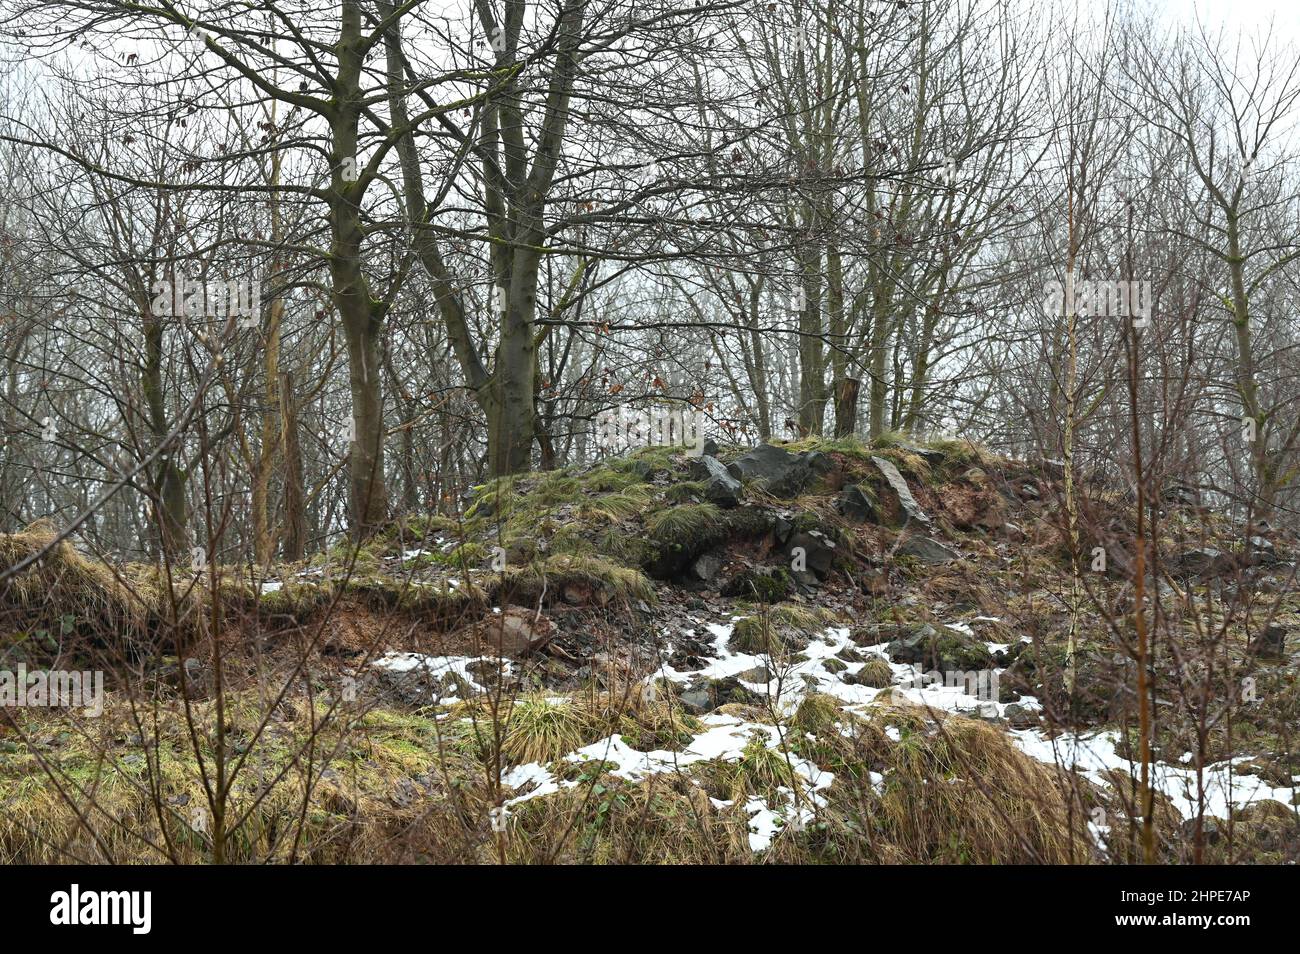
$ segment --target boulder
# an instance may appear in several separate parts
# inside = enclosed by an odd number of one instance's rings
[[[1281,658],[1285,656],[1288,628],[1277,623],[1270,623],[1259,632],[1251,642],[1251,650],[1260,657],[1273,658]]]
[[[958,559],[960,555],[950,548],[928,537],[916,534],[909,534],[899,545],[895,551],[896,555],[914,558],[927,565],[942,565]]]
[[[915,522],[927,528],[931,526],[930,518],[919,505],[911,493],[906,481],[893,463],[887,459],[872,455],[871,460],[882,475],[898,501],[900,512],[905,522]]]
[[[703,456],[691,459],[690,470],[692,478],[705,483],[704,496],[710,502],[720,507],[729,508],[737,506],[741,501],[743,494],[743,485],[713,456]]]
[[[859,484],[846,486],[837,501],[837,510],[847,518],[859,523],[880,523],[880,516],[878,504],[868,488]]]
[[[484,645],[494,652],[499,642],[502,655],[513,656],[524,655],[539,650],[552,640],[555,634],[555,626],[548,618],[532,609],[515,605],[507,605],[500,613],[480,623],[480,637]]]
[[[755,694],[744,687],[735,675],[720,679],[695,683],[680,694],[679,699],[683,707],[692,714],[705,714],[723,705],[732,703],[751,704],[759,701]]]
[[[1232,555],[1211,547],[1204,547],[1187,551],[1174,558],[1173,565],[1175,570],[1186,575],[1202,576],[1207,575],[1217,575],[1227,573],[1234,569],[1236,562]]]
[[[735,479],[752,481],[770,494],[780,497],[795,497],[817,481],[816,479],[833,470],[833,462],[824,453],[813,451],[795,454],[770,444],[762,444],[732,461],[726,468]]]
[[[810,571],[822,580],[831,572],[837,552],[835,543],[820,531],[814,530],[792,532],[786,544],[786,551],[793,561],[797,558],[796,550],[803,550],[803,566],[792,566],[792,572],[796,574],[802,570]]]
[[[690,566],[690,574],[696,579],[703,582],[708,582],[714,579],[720,571],[722,566],[722,560],[716,555],[706,553],[696,558]]]
[[[918,456],[931,466],[941,466],[947,459],[947,453],[938,449],[903,443],[897,446],[901,451]]]

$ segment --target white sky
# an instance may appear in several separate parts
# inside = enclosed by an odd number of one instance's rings
[[[1152,10],[1165,14],[1171,21],[1194,26],[1198,17],[1207,27],[1222,24],[1229,28],[1239,27],[1249,35],[1272,22],[1274,32],[1278,39],[1294,42],[1300,37],[1300,0],[1151,0]]]

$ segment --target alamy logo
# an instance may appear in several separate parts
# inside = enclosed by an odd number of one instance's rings
[[[1132,317],[1134,327],[1143,328],[1148,325],[1151,315],[1151,287],[1148,281],[1096,280],[1077,278],[1075,272],[1066,272],[1065,282],[1051,281],[1044,285],[1044,313],[1048,318],[1072,314],[1081,317]]]
[[[75,882],[68,891],[56,891],[51,896],[50,922],[54,925],[130,925],[135,935],[148,934],[151,929],[151,891],[82,891]]]
[[[205,282],[180,276],[176,281],[159,281],[154,283],[151,289],[153,296],[150,306],[153,315],[163,317],[200,316],[219,318],[239,318],[241,326],[251,324],[258,319],[261,309],[261,284],[255,281],[231,280],[223,282]]]
[[[653,407],[648,409],[633,410],[622,408],[603,412],[596,417],[596,442],[601,449],[616,454],[637,448],[651,446],[685,446],[687,455],[701,456],[704,445],[704,413],[695,407],[684,411],[680,408]]]
[[[25,664],[19,664],[17,671],[0,670],[0,707],[83,707],[87,716],[97,717],[103,713],[103,689],[104,673],[100,671],[27,670]]]
[[[997,670],[947,671],[932,670],[924,671],[918,666],[913,665],[909,674],[898,684],[903,687],[921,689],[928,685],[937,685],[949,688],[958,688],[982,702],[996,702],[999,698],[999,675]]]

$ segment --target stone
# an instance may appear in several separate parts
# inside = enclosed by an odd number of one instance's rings
[[[758,697],[742,685],[736,676],[730,676],[725,678],[693,684],[678,696],[683,708],[694,714],[704,714],[729,703],[751,704],[758,701]]]
[[[722,566],[722,560],[714,554],[702,554],[691,564],[690,571],[691,575],[703,582],[708,582],[714,579],[720,571]]]
[[[941,466],[947,459],[947,454],[942,450],[903,443],[898,445],[900,450],[918,456],[932,466]]]
[[[927,565],[942,565],[958,559],[960,555],[950,548],[928,537],[916,534],[912,534],[907,536],[895,550],[896,555],[914,558]]]
[[[712,456],[703,456],[691,459],[690,470],[692,478],[705,483],[704,496],[710,502],[722,508],[729,508],[737,506],[743,497],[743,487],[740,481],[731,475],[725,466]]]
[[[915,522],[927,528],[931,527],[931,520],[914,498],[904,478],[892,462],[884,458],[872,456],[871,460],[883,476],[897,500],[905,522]]]
[[[790,536],[786,545],[786,551],[793,560],[797,549],[802,549],[805,563],[803,568],[816,574],[818,578],[823,579],[831,572],[836,554],[836,545],[826,535],[817,530],[796,531]],[[797,573],[800,568],[792,567],[793,571]]]
[[[878,505],[870,491],[862,485],[854,484],[844,488],[837,502],[837,510],[847,518],[859,523],[880,523],[880,517]]]
[[[1285,656],[1288,628],[1277,623],[1269,623],[1257,634],[1251,645],[1251,649],[1257,656],[1272,658],[1280,658]]]
[[[555,626],[548,618],[529,608],[508,604],[501,613],[483,621],[481,635],[487,646],[495,650],[499,640],[502,654],[513,656],[524,655],[539,650],[552,640],[555,634]]]
[[[779,447],[764,443],[737,458],[728,465],[727,470],[735,479],[752,481],[770,494],[780,497],[795,497],[815,482],[817,478],[833,469],[833,463],[826,455],[816,451],[793,454]]]
[[[1006,704],[1003,710],[1003,716],[1013,728],[1030,728],[1039,724],[1038,712],[1017,703]]]
[[[1180,572],[1191,575],[1216,575],[1230,572],[1235,567],[1235,560],[1231,555],[1210,546],[1187,551],[1177,556],[1174,561],[1174,567]]]

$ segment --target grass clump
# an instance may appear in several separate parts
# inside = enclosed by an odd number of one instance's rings
[[[834,732],[836,724],[844,722],[849,717],[841,711],[839,701],[835,697],[822,693],[808,693],[800,702],[792,719],[792,726],[801,732],[807,732],[819,735],[828,732]]]
[[[719,509],[711,503],[691,503],[678,505],[653,514],[646,520],[646,527],[651,539],[664,550],[671,552],[688,552],[694,555],[719,541],[724,526]]]
[[[850,675],[846,681],[859,685],[878,689],[890,686],[893,680],[893,673],[889,662],[879,657],[873,657],[865,662],[862,668]]]
[[[571,698],[539,694],[528,694],[517,699],[511,707],[501,753],[511,765],[531,762],[550,763],[599,738],[601,734],[599,721],[590,709]]]

